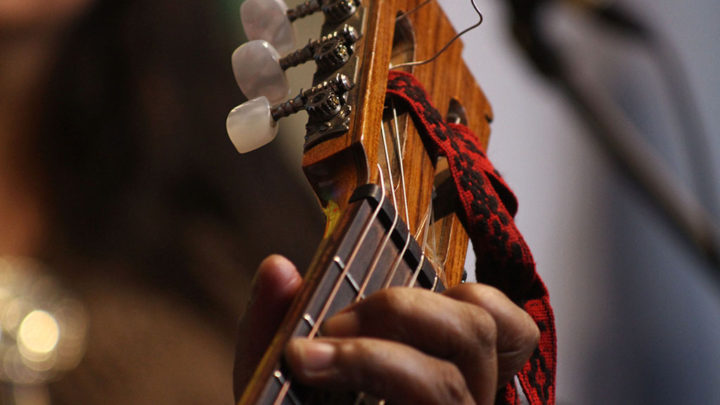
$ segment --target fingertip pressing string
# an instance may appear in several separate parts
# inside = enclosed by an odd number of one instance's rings
[[[467,33],[480,26],[484,22],[484,17],[477,5],[475,0],[471,0],[472,5],[479,18],[478,22],[457,34],[439,51],[432,57],[423,61],[408,62],[390,66],[390,70],[399,69],[399,68],[424,65],[432,62],[445,52],[455,41]],[[398,21],[417,11],[417,10],[426,5],[433,0],[426,0],[415,8],[401,15],[397,19]]]

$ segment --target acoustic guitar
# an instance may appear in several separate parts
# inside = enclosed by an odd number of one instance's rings
[[[278,60],[283,70],[312,57],[319,64],[312,88],[287,101],[268,106],[267,97],[262,103],[263,114],[270,116],[270,124],[291,113],[305,109],[309,116],[305,137],[303,169],[325,213],[326,225],[324,237],[306,274],[304,286],[242,395],[238,404],[374,403],[379,401],[359,393],[336,393],[318,392],[299,385],[283,364],[282,353],[287,341],[294,336],[318,337],[321,322],[351,303],[389,286],[410,286],[440,291],[462,282],[468,237],[455,212],[458,203],[446,161],[429,153],[408,112],[392,98],[385,96],[391,66],[432,58],[457,35],[438,3],[416,0],[323,0],[311,0],[297,9],[285,11],[289,21],[315,11],[326,13],[318,40],[299,51]],[[412,73],[425,87],[437,109],[450,121],[467,125],[487,147],[492,115],[490,105],[461,58],[461,41],[456,41],[432,63],[398,68]],[[232,114],[227,124],[232,137],[233,121]],[[247,56],[241,62],[250,63]]]

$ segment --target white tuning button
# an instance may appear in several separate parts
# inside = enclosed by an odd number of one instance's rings
[[[272,141],[278,133],[277,120],[307,109],[311,119],[325,121],[330,120],[342,113],[342,105],[345,93],[354,86],[345,74],[336,74],[335,76],[307,90],[303,91],[295,97],[291,99],[273,107],[265,96],[258,97],[244,103],[232,110],[227,117],[226,126],[230,138],[239,153],[246,153],[259,148]],[[327,122],[328,129],[332,128],[331,123]]]
[[[290,87],[284,71],[280,64],[280,56],[273,46],[264,40],[255,40],[246,43],[237,48],[232,55],[233,72],[238,85],[248,100],[264,96],[273,104],[283,101],[289,95]]]
[[[359,34],[352,26],[346,25],[340,29],[309,43],[304,47],[293,52],[281,58],[279,54],[271,44],[263,40],[254,40],[242,45],[236,49],[232,56],[232,62],[233,72],[238,85],[248,99],[266,96],[273,105],[282,101],[289,95],[290,86],[284,72],[289,68],[299,65],[314,59],[318,66],[318,70],[327,72],[337,69],[349,61],[354,52],[354,45],[359,39]]]
[[[288,8],[283,0],[246,0],[242,5],[240,9],[241,19],[246,36],[250,40],[265,40],[274,46],[280,54],[285,54],[295,50],[295,34],[291,22],[288,18],[287,13]]]
[[[271,112],[271,105],[266,97],[258,97],[242,104],[231,111],[227,117],[226,126],[229,137],[239,153],[246,153],[262,147],[272,141],[276,136],[278,132],[278,126]]]

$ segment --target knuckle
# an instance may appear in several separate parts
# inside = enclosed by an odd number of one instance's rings
[[[452,404],[464,404],[471,403],[470,399],[471,396],[463,376],[459,369],[453,363],[444,363],[445,366],[440,368],[438,379],[439,385],[438,387],[439,391],[438,395],[439,403]]]
[[[348,340],[343,340],[338,346],[338,358],[345,360],[353,361],[357,358],[367,358],[372,352],[372,345],[367,339],[350,339]]]
[[[506,347],[514,348],[517,352],[529,353],[533,351],[540,341],[541,335],[540,329],[531,316],[527,312],[522,311],[523,316],[522,320],[517,324],[519,325],[515,330],[516,332],[509,336],[504,337]]]
[[[358,338],[345,341],[339,344],[338,349],[338,382],[342,383],[346,388],[357,391],[366,391],[370,393],[379,393],[390,392],[393,386],[393,380],[388,378],[378,378],[379,375],[385,375],[390,368],[386,362],[387,358],[379,346],[371,339]]]
[[[481,301],[488,302],[508,301],[507,296],[503,292],[496,288],[492,286],[478,284],[475,293],[480,297]]]
[[[485,303],[491,303],[504,302],[509,301],[507,297],[501,290],[489,285],[476,283],[474,284],[466,284],[461,287],[465,287],[459,292],[469,302],[473,302],[482,304]]]
[[[496,321],[488,312],[479,307],[472,306],[469,310],[469,318],[475,340],[479,343],[479,347],[485,350],[494,350],[497,342],[497,337],[498,333]]]
[[[362,386],[367,383],[365,373],[363,372],[365,363],[372,360],[373,354],[372,346],[369,341],[362,339],[351,339],[342,341],[337,345],[336,362],[336,367],[340,370],[340,374],[345,382],[357,386]]]
[[[492,286],[476,283],[471,284],[465,284],[457,287],[457,291],[453,292],[457,299],[476,305],[484,307],[504,306],[510,304],[514,305],[507,296],[507,295],[500,290]]]
[[[408,312],[408,308],[412,305],[413,297],[411,293],[406,288],[388,288],[375,293],[368,301],[369,306],[375,311],[379,311],[389,317],[399,317]]]
[[[539,343],[541,335],[540,330],[538,326],[532,319],[528,314],[528,320],[525,324],[529,325],[525,328],[525,332],[522,337],[520,343],[522,347],[526,347],[531,350],[535,348]]]

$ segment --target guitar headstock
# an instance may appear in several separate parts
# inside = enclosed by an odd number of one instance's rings
[[[449,178],[443,161],[433,161],[407,113],[390,101],[386,102],[386,82],[391,65],[426,60],[433,56],[455,36],[455,31],[437,3],[432,1],[405,17],[400,17],[422,4],[420,0],[395,0],[365,1],[351,22],[362,36],[355,46],[355,52],[350,62],[339,70],[353,81],[355,87],[347,93],[347,103],[352,109],[349,118],[349,131],[338,135],[308,134],[302,167],[327,213],[330,232],[336,216],[343,212],[352,193],[358,187],[367,183],[380,184],[380,171],[384,172],[385,190],[389,191],[394,188],[396,207],[418,241],[424,240],[434,189],[436,198],[433,205],[454,204],[453,196],[441,194],[443,182]],[[487,144],[492,113],[489,104],[462,59],[462,43],[457,41],[432,63],[409,69],[425,87],[441,114],[452,114],[465,123]],[[447,217],[433,218],[428,239],[431,250],[426,253],[437,269],[445,269],[441,276],[447,285],[457,284],[461,280],[467,242],[467,236],[454,213],[446,211]],[[326,24],[321,31],[324,36],[336,29],[336,25]],[[326,80],[328,73],[315,75],[316,83]],[[397,160],[402,155],[402,164]]]

